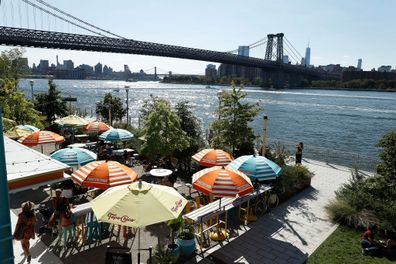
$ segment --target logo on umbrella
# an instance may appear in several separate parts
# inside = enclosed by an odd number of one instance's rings
[[[174,212],[178,212],[179,208],[182,207],[182,201],[180,198],[180,200],[175,202],[175,206],[171,208],[171,211]]]
[[[128,222],[134,222],[135,220],[126,215],[120,216],[119,216],[116,214],[112,213],[108,213],[108,220],[112,220],[119,221],[123,223]]]

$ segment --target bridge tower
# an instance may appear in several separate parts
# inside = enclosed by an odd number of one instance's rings
[[[277,51],[276,55],[277,53],[276,61],[281,63],[283,59],[283,40],[284,34],[282,33],[278,33],[277,35],[276,33],[277,41]]]
[[[264,59],[267,60],[272,60],[272,54],[273,42],[275,35],[273,34],[268,34],[267,37],[267,43],[265,57]]]

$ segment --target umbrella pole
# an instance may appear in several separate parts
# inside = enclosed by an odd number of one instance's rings
[[[140,228],[138,228],[138,263],[140,264]]]

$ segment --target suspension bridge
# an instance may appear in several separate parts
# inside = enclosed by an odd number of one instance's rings
[[[285,38],[283,33],[269,34],[264,38],[249,45],[249,49],[266,46],[264,58],[257,58],[235,54],[237,50],[223,52],[156,43],[129,39],[101,28],[74,16],[51,5],[42,0],[0,0],[0,7],[3,14],[0,29],[0,45],[57,49],[89,51],[156,56],[213,62],[261,69],[261,76],[263,80],[270,80],[274,87],[284,87],[285,82],[292,86],[299,85],[303,79],[313,80],[319,78],[319,74],[316,70],[298,64],[302,57],[289,40]],[[286,53],[296,64],[283,63],[282,58]]]

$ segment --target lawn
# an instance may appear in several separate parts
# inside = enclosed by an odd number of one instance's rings
[[[384,257],[378,257],[364,256],[361,252],[360,239],[361,232],[347,227],[339,226],[336,230],[325,242],[320,245],[317,249],[308,259],[307,264],[342,264],[346,263],[351,264],[373,264],[396,263],[395,259],[392,261]]]

